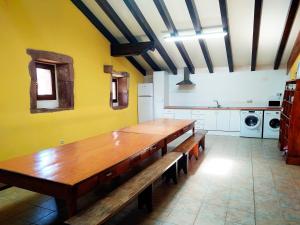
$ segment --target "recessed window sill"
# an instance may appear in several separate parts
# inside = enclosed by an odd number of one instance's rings
[[[37,109],[31,109],[31,113],[40,113],[55,112],[68,110],[72,110],[75,108],[55,108],[51,109],[47,108],[39,108]]]

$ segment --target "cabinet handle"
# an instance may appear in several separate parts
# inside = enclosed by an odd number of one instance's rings
[[[108,177],[112,175],[112,172],[110,172],[106,174],[106,177]]]

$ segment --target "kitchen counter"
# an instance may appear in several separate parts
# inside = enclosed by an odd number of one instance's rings
[[[196,110],[246,110],[261,111],[265,110],[272,111],[281,111],[281,107],[223,107],[219,108],[215,107],[193,106],[165,106],[164,109],[179,109]]]

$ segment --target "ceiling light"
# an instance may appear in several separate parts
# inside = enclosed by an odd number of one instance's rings
[[[172,36],[168,36],[164,37],[164,40],[168,42],[186,41],[189,40],[207,39],[218,38],[223,37],[227,35],[227,32],[216,32],[212,33],[205,33],[190,35],[186,35]]]
[[[195,34],[195,30],[194,29],[184,30],[178,30],[178,32],[176,36],[174,35],[170,35],[170,33],[163,33],[163,39],[168,42],[186,41],[190,40],[209,39],[218,38],[222,37],[221,38],[227,35],[227,34],[228,33],[223,31],[223,27],[219,26],[215,26],[217,27],[211,27],[203,28],[201,33],[197,34]]]

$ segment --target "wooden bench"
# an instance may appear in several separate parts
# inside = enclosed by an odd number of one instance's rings
[[[103,224],[127,205],[134,199],[138,196],[138,207],[142,209],[145,205],[150,212],[152,209],[152,186],[154,182],[158,179],[165,173],[167,180],[172,179],[177,184],[177,162],[182,156],[182,154],[178,152],[170,152],[146,168],[129,180],[102,199],[98,201],[90,207],[67,220],[65,223],[71,225],[96,225]]]
[[[186,175],[187,173],[188,164],[188,160],[191,156],[195,156],[196,159],[198,159],[199,155],[199,148],[200,146],[204,152],[205,148],[205,136],[207,133],[207,131],[203,130],[195,132],[195,134],[187,139],[175,148],[173,152],[179,152],[183,154],[183,157],[179,160],[178,167],[178,171],[179,173],[182,169]]]

